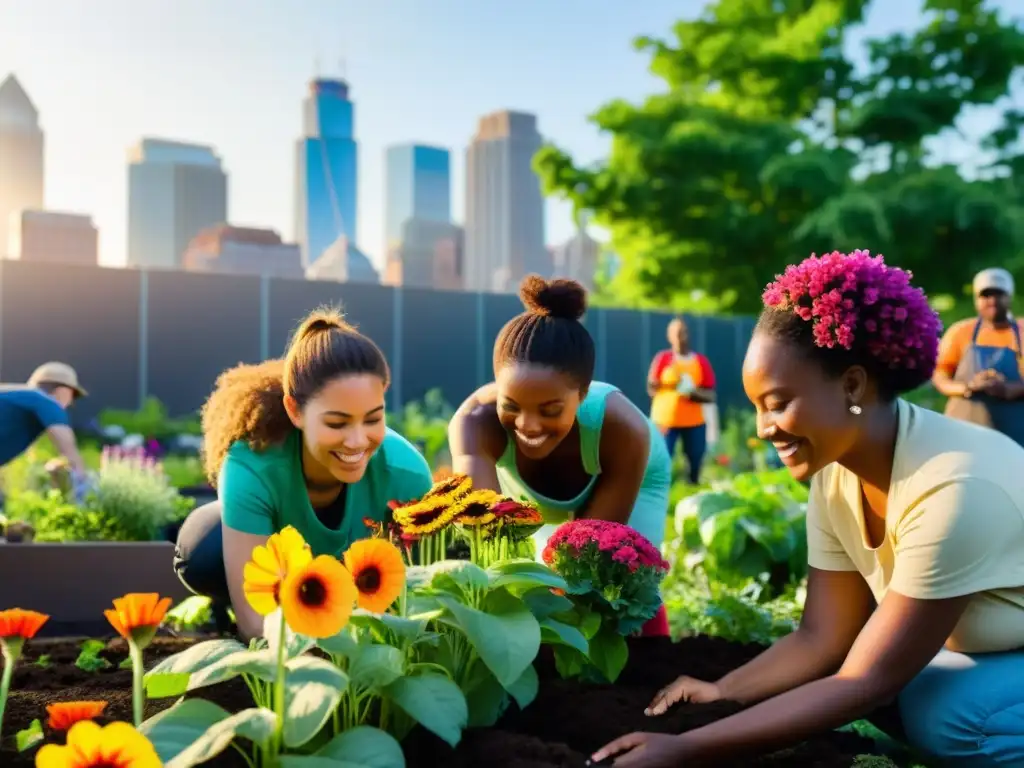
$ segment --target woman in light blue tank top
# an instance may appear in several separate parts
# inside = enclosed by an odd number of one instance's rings
[[[567,280],[546,281],[534,274],[524,279],[519,292],[527,311],[510,320],[496,338],[493,358],[495,382],[480,389],[462,404],[448,428],[454,471],[471,476],[475,487],[490,488],[517,499],[525,499],[537,505],[547,524],[534,536],[539,554],[556,527],[573,518],[603,519],[630,525],[660,549],[666,528],[672,468],[663,438],[648,418],[614,386],[593,380],[595,349],[591,336],[580,320],[586,308],[586,292],[580,284]],[[668,634],[663,610],[644,634]]]

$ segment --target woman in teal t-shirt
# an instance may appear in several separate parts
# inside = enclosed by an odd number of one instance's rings
[[[387,519],[389,501],[418,499],[431,488],[431,472],[425,459],[405,438],[385,427],[385,395],[389,382],[389,368],[382,352],[372,340],[357,331],[335,312],[316,311],[307,318],[296,333],[284,359],[234,367],[221,375],[203,411],[204,452],[207,474],[218,490],[218,500],[192,512],[178,535],[174,564],[180,579],[194,593],[209,596],[220,606],[232,605],[241,634],[249,638],[262,634],[262,618],[251,609],[242,593],[243,569],[256,546],[265,544],[269,536],[290,525],[302,534],[315,554],[341,555],[353,541],[368,536],[364,518]]]
[[[534,275],[524,279],[519,294],[527,310],[507,323],[496,339],[493,356],[495,382],[475,392],[459,409],[448,428],[454,471],[471,476],[475,487],[489,488],[518,499],[525,498],[536,504],[547,523],[535,537],[539,553],[556,526],[578,516],[628,524],[660,548],[664,538],[671,481],[671,465],[663,437],[649,419],[614,386],[592,380],[596,356],[592,337],[580,321],[586,307],[586,291],[577,282],[565,280],[546,281]],[[664,610],[644,628],[647,635],[668,634]]]

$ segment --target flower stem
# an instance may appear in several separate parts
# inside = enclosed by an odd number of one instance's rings
[[[133,693],[133,713],[135,726],[139,727],[143,722],[145,698],[144,681],[144,670],[142,648],[135,642],[130,640],[128,644],[132,667]]]
[[[282,748],[285,711],[285,691],[286,631],[287,625],[282,611],[281,616],[277,660],[277,673],[275,677],[274,700],[274,710],[276,717],[275,731],[272,750],[275,757],[280,754]]]
[[[0,745],[2,745],[2,734],[3,718],[7,700],[13,675],[14,666],[20,654],[12,651],[7,644],[0,641],[3,646],[4,669],[0,681]]]

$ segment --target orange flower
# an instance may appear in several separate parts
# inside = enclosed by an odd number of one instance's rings
[[[102,728],[91,720],[83,720],[73,725],[68,732],[66,745],[46,744],[37,752],[35,768],[161,768],[162,763],[152,743],[128,723],[114,722]]]
[[[33,611],[16,608],[0,611],[0,641],[19,639],[23,641],[33,638],[49,618],[48,615]]]
[[[290,571],[301,569],[312,560],[311,550],[299,532],[293,526],[288,526],[281,531],[269,537],[265,546],[254,547],[251,560],[244,566],[243,577],[243,591],[251,607],[259,614],[265,616],[271,614],[277,609],[279,600],[278,595],[282,583]]]
[[[85,720],[92,720],[100,716],[107,706],[107,701],[72,701],[70,702],[63,702],[47,705],[46,709],[49,716],[48,726],[51,730],[60,731],[69,730],[75,723]]]
[[[113,601],[114,608],[105,610],[104,615],[115,630],[123,637],[141,647],[147,646],[156,632],[172,602],[170,597],[161,598],[155,593],[129,593]]]
[[[357,598],[357,590],[351,574],[337,559],[322,554],[300,569],[290,572],[280,588],[280,602],[285,620],[294,632],[313,638],[330,637],[337,634],[347,624]]]
[[[366,539],[354,542],[344,555],[344,563],[351,575],[358,591],[358,606],[366,610],[377,613],[384,613],[400,595],[405,581],[405,565],[400,550],[389,542],[382,539]]]

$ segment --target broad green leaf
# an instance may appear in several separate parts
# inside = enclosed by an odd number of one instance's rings
[[[425,566],[411,566],[406,569],[406,582],[408,591],[411,592],[427,587],[432,579],[432,572]]]
[[[564,579],[556,572],[547,566],[533,560],[523,559],[501,561],[493,564],[486,570],[491,588],[506,587],[517,587],[521,589],[540,586],[565,590],[567,585]]]
[[[442,612],[437,609],[424,613],[403,617],[388,613],[382,614],[374,614],[358,609],[352,614],[351,623],[359,627],[373,628],[378,634],[378,640],[385,641],[385,630],[393,633],[399,641],[414,642],[426,631],[428,621],[437,617]]]
[[[544,618],[540,622],[542,641],[549,644],[561,644],[575,648],[584,654],[589,654],[589,645],[587,637],[577,628],[550,618]]]
[[[271,710],[260,708],[250,708],[233,715],[209,701],[197,698],[183,700],[144,722],[139,729],[153,744],[165,768],[186,768],[206,762],[222,752],[236,736],[263,745],[275,730],[276,717]]]
[[[624,667],[628,659],[628,647],[624,637],[615,630],[613,623],[606,625],[591,639],[589,657],[592,664],[606,677],[608,681],[614,683]]]
[[[486,590],[490,586],[487,572],[476,564],[465,560],[444,560],[428,566],[428,570],[431,574],[430,587],[435,590],[440,590],[458,596],[471,590]]]
[[[747,540],[737,521],[742,517],[742,508],[735,508],[726,512],[707,519],[701,525],[700,532],[702,541],[705,547],[712,556],[721,563],[728,564],[732,562],[742,554]]]
[[[359,644],[359,640],[353,632],[353,627],[350,625],[343,628],[340,632],[333,636],[318,639],[316,645],[324,651],[334,656],[338,656],[346,658],[350,658],[358,652]]]
[[[315,643],[313,639],[297,634],[285,622],[285,640],[286,658],[293,658],[302,654],[314,647]],[[281,632],[282,612],[278,609],[264,618],[264,637],[267,642],[267,649],[276,655]]]
[[[316,757],[325,758],[335,761],[332,765],[358,766],[362,768],[405,768],[406,763],[402,748],[394,737],[382,730],[368,726],[359,726],[338,735],[315,753]]]
[[[283,733],[285,745],[290,748],[298,747],[306,743],[317,734],[337,707],[349,681],[344,672],[331,662],[312,656],[300,656],[289,661],[286,666],[287,671],[285,689],[285,719]]]
[[[192,674],[188,684],[188,691],[221,683],[244,674],[253,676],[268,682],[274,682],[277,675],[277,655],[266,649],[255,651],[242,651],[223,657],[212,664]]]
[[[531,664],[524,671],[517,681],[510,686],[505,687],[507,691],[516,701],[520,709],[524,709],[532,703],[538,694],[539,688],[539,679],[535,667]]]
[[[565,611],[572,610],[573,604],[570,599],[562,595],[555,595],[548,587],[538,587],[526,591],[520,595],[535,616],[540,620]]]
[[[40,719],[34,719],[27,728],[16,733],[16,745],[18,752],[23,752],[33,748],[42,742],[45,737]]]
[[[390,645],[375,644],[360,647],[357,653],[351,658],[348,670],[351,680],[358,685],[374,689],[381,689],[403,675],[405,658],[403,653]]]
[[[536,657],[539,650],[541,637],[540,626],[526,604],[503,589],[499,589],[488,594],[484,601],[483,610],[473,609],[451,598],[442,598],[442,603],[446,606],[481,658],[502,685],[507,686],[513,684]]]
[[[509,693],[498,682],[491,671],[478,658],[466,683],[466,698],[469,714],[468,727],[473,728],[485,728],[495,725],[508,706],[510,699]]]
[[[426,674],[408,677],[401,677],[385,688],[383,693],[417,722],[453,747],[459,743],[462,732],[468,723],[468,711],[466,699],[459,687],[447,677],[437,674]]]
[[[571,679],[576,677],[581,674],[587,664],[588,659],[587,654],[584,654],[570,646],[562,645],[556,645],[553,647],[557,671],[563,679]]]
[[[188,690],[188,682],[191,675],[216,663],[228,656],[246,650],[245,646],[233,639],[219,639],[202,642],[163,660],[147,673],[144,678],[148,697],[153,698],[180,696]]]
[[[589,611],[582,616],[580,630],[588,640],[592,639],[601,628],[602,618],[600,614],[593,611]]]

